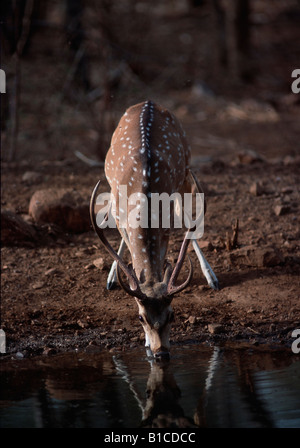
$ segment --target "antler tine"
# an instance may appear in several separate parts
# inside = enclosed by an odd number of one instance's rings
[[[193,271],[193,266],[190,257],[188,256],[189,261],[190,265],[190,269],[188,277],[186,281],[177,287],[174,287],[174,283],[175,283],[181,270],[183,264],[190,240],[189,233],[195,231],[197,225],[197,221],[193,228],[189,228],[185,235],[185,237],[181,247],[178,259],[169,281],[167,290],[169,295],[172,295],[184,289],[189,283],[192,277]],[[198,193],[203,192],[197,179],[192,171],[189,171],[189,175],[190,181],[193,187],[193,191]],[[201,215],[197,220],[202,219]],[[204,213],[205,211],[205,202],[204,204]]]
[[[139,287],[139,285],[134,291],[125,284],[121,276],[120,267],[120,265],[118,261],[117,263],[117,269],[116,267],[117,276],[120,286],[122,287],[124,291],[128,293],[130,295],[142,301],[146,299],[148,299],[147,298],[142,292]]]
[[[189,229],[186,233],[180,251],[178,259],[171,276],[167,287],[168,295],[172,295],[180,291],[186,287],[189,283],[192,277],[193,271],[193,266],[190,257],[188,257],[190,264],[190,270],[189,275],[186,281],[182,284],[177,287],[173,286],[176,281],[183,265],[185,257],[188,247],[190,240],[188,237],[189,233],[189,232],[194,230],[194,227],[193,229]]]
[[[179,274],[179,272],[178,270],[177,275],[174,275],[173,281],[171,278],[168,286],[167,290],[168,292],[168,296],[172,296],[177,293],[178,293],[187,287],[191,280],[193,276],[193,265],[191,260],[189,256],[187,256],[190,264],[189,274],[187,278],[182,284],[175,287],[174,284]],[[175,268],[176,268],[175,266],[174,270],[175,272]]]
[[[110,244],[106,238],[102,229],[97,224],[96,220],[96,216],[94,210],[96,199],[96,194],[98,190],[100,183],[100,179],[94,189],[91,197],[90,204],[90,216],[93,227],[96,233],[100,239],[106,249],[112,257],[112,258],[116,260],[118,264],[123,271],[127,277],[131,285],[131,294],[137,294],[140,290],[139,285],[138,287],[138,282],[133,272],[131,272],[129,268],[123,261]]]

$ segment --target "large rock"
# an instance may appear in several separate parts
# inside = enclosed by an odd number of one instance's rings
[[[30,201],[29,208],[29,214],[36,223],[40,225],[47,223],[51,223],[60,226],[63,230],[71,232],[81,232],[90,230],[91,226],[89,215],[89,197],[84,197],[76,190],[61,188],[63,189],[55,189],[39,190],[34,193]]]
[[[12,245],[19,244],[25,242],[34,241],[37,236],[36,231],[33,226],[25,221],[18,215],[8,210],[2,210],[1,213],[1,243],[4,245]]]

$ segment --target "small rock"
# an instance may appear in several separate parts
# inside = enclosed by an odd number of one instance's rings
[[[276,249],[272,248],[265,248],[267,249],[262,249],[260,253],[260,265],[266,267],[271,267],[276,266],[283,262],[284,260],[283,256],[282,256],[281,252]]]
[[[260,196],[263,192],[263,189],[261,184],[257,182],[254,182],[250,187],[249,191],[252,195],[256,196]]]
[[[139,337],[131,337],[130,340],[132,342],[138,342],[139,341]]]
[[[115,353],[119,350],[115,347],[113,347],[109,349],[109,353]]]
[[[206,249],[210,251],[214,250],[213,249],[213,245],[209,242],[211,241],[200,240],[199,242],[198,240],[199,247],[202,249]]]
[[[88,326],[87,322],[83,321],[80,319],[79,320],[78,318],[77,323],[81,328],[86,328]]]
[[[203,292],[210,291],[211,289],[209,285],[205,284],[206,285],[200,285],[198,288],[199,292]]]
[[[293,156],[289,155],[288,155],[284,157],[283,162],[285,166],[292,164],[296,163],[295,162],[295,158]]]
[[[22,178],[22,182],[23,182],[29,185],[37,184],[43,181],[43,175],[40,173],[32,171],[27,171],[23,174]]]
[[[45,347],[42,354],[46,356],[48,356],[53,355],[57,353],[56,349],[51,347]]]
[[[37,281],[36,283],[32,284],[32,288],[36,290],[38,289],[42,289],[45,285],[45,283],[41,281]]]
[[[250,314],[258,312],[254,309],[254,308],[250,308],[247,310],[247,314]]]
[[[274,211],[276,215],[277,216],[281,216],[290,212],[290,207],[286,205],[278,205],[274,207]]]
[[[100,335],[102,337],[104,337],[109,333],[105,331],[103,332],[101,332]]]
[[[218,334],[224,332],[224,328],[223,325],[219,324],[215,323],[217,324],[208,324],[208,329],[209,333],[214,334]]]
[[[91,270],[95,268],[96,267],[94,263],[90,263],[84,266],[85,271],[86,270]]]
[[[191,316],[188,318],[188,322],[193,325],[196,323],[196,317],[195,316]]]
[[[20,215],[23,220],[27,223],[31,225],[33,224],[32,218],[31,218],[29,214],[25,213],[26,214],[22,214]]]
[[[286,186],[288,187],[284,187],[281,189],[281,193],[284,194],[288,194],[293,193],[294,189],[292,186]]]
[[[264,160],[262,156],[256,152],[252,150],[245,150],[238,154],[238,156],[239,162],[242,164],[251,164],[255,162],[261,162]]]
[[[99,269],[101,270],[105,270],[107,267],[107,265],[104,259],[105,258],[99,257],[101,258],[98,258],[94,260],[93,261],[94,266]]]

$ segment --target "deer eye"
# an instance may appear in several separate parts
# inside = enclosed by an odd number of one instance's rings
[[[141,323],[144,323],[144,318],[140,315],[139,314],[139,319]]]

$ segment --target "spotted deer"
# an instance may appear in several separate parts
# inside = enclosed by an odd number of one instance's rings
[[[171,324],[174,319],[171,303],[174,295],[184,289],[192,279],[193,267],[189,257],[189,272],[185,281],[176,286],[176,281],[182,268],[190,241],[199,259],[201,268],[210,286],[214,289],[219,289],[217,278],[195,240],[189,238],[191,229],[187,229],[174,269],[166,258],[171,229],[160,226],[132,227],[127,219],[125,226],[120,226],[120,216],[115,213],[115,220],[122,238],[118,252],[114,250],[104,234],[103,228],[97,223],[95,209],[100,180],[93,191],[90,203],[91,220],[95,231],[107,250],[114,260],[107,281],[107,288],[111,289],[118,281],[123,289],[137,301],[139,317],[145,333],[146,345],[156,359],[169,357],[170,344],[169,339]],[[176,117],[167,110],[151,101],[146,101],[129,108],[122,117],[112,137],[111,144],[106,156],[105,165],[105,174],[118,209],[121,186],[126,186],[128,197],[133,194],[148,198],[154,193],[166,192],[168,194],[201,191],[200,186],[189,166],[191,154],[185,133]],[[122,260],[126,245],[129,250],[132,262],[128,265]],[[128,205],[128,214],[133,206]],[[126,282],[121,276],[126,276]]]

